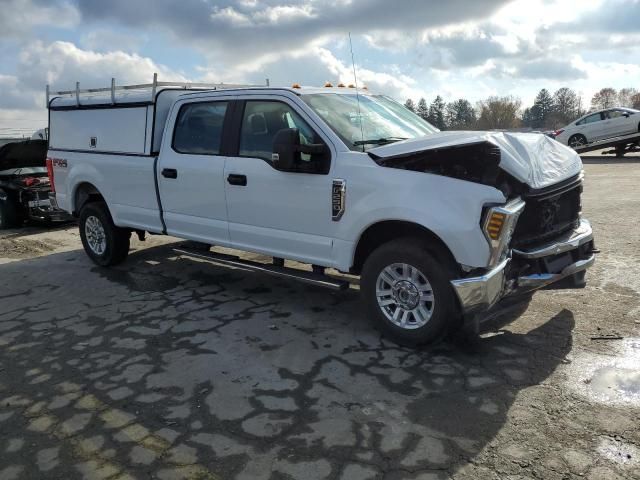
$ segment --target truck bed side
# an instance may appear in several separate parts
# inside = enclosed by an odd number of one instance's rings
[[[49,150],[48,157],[53,160],[54,176],[57,204],[63,209],[71,213],[78,213],[76,203],[79,189],[92,186],[104,197],[109,208],[115,224],[122,227],[128,227],[156,232],[162,232],[162,225],[156,191],[154,166],[156,162],[156,156],[109,154]]]

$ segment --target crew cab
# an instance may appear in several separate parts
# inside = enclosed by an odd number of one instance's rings
[[[274,266],[264,265],[264,269],[295,276],[286,259],[313,265],[313,271],[299,277],[332,280],[323,272],[326,267],[360,276],[360,288],[367,316],[386,334],[403,343],[421,344],[433,341],[452,329],[475,323],[503,299],[566,280],[583,287],[585,270],[594,263],[593,235],[589,222],[581,217],[582,164],[576,152],[543,135],[478,132],[442,132],[386,96],[346,87],[294,88],[211,86],[178,86],[154,81],[147,91],[129,90],[120,95],[117,87],[84,95],[78,90],[51,94],[49,160],[57,205],[79,218],[81,240],[88,256],[100,266],[119,264],[127,256],[131,233],[165,234],[214,246],[228,247],[273,257]]]

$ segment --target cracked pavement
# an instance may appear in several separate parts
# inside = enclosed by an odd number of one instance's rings
[[[174,254],[175,239],[151,236],[145,243],[135,241],[128,261],[112,270],[95,267],[82,251],[76,226],[44,230],[32,227],[0,233],[0,479],[130,479],[468,479],[640,479],[640,390],[621,391],[618,401],[610,401],[599,380],[597,392],[590,387],[599,367],[640,355],[639,195],[640,161],[608,161],[586,160],[585,215],[595,226],[597,246],[602,250],[583,290],[538,291],[529,305],[506,313],[485,326],[480,339],[440,344],[424,350],[405,349],[381,338],[362,315],[357,290],[334,292],[260,274],[224,268]],[[592,340],[614,332],[623,340]]]

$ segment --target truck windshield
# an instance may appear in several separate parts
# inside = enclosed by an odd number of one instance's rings
[[[385,96],[364,94],[359,94],[360,106],[355,91],[353,94],[323,93],[302,95],[302,99],[325,121],[350,149],[358,151],[363,151],[376,146],[435,133],[439,130],[400,104]]]

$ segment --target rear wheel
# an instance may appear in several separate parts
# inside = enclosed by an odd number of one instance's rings
[[[10,197],[5,200],[0,200],[0,229],[10,228],[18,225],[19,221],[19,216],[14,202]]]
[[[568,145],[573,148],[578,148],[586,145],[587,144],[587,140],[585,136],[581,134],[574,134],[576,135],[571,136],[568,141]]]
[[[368,316],[384,334],[401,344],[410,345],[420,345],[430,343],[442,337],[450,327],[455,326],[460,319],[454,292],[449,282],[454,276],[454,271],[443,256],[438,255],[438,260],[419,239],[400,239],[382,245],[369,256],[364,265],[361,277],[361,291]]]
[[[125,260],[129,251],[131,231],[115,226],[105,202],[92,202],[84,205],[80,213],[79,226],[82,243],[86,253],[95,263],[101,266],[115,265]]]

